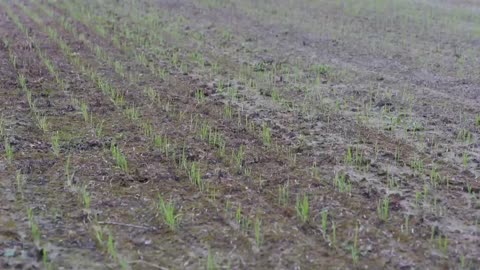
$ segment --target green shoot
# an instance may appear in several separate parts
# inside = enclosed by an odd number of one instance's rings
[[[206,266],[207,270],[217,270],[218,268],[216,261],[215,256],[211,251],[209,248],[207,259],[207,264]]]
[[[328,217],[328,213],[326,209],[325,209],[323,211],[322,209],[321,215],[321,219],[322,231],[324,238],[327,234],[327,227]]]
[[[351,246],[351,251],[352,259],[354,263],[354,264],[358,262],[359,256],[358,238],[358,234],[359,230],[358,224],[356,224],[354,238],[354,242],[352,248]]]
[[[288,204],[289,200],[289,184],[288,182],[283,185],[284,186],[279,186],[278,189],[278,203],[284,207]]]
[[[262,243],[262,239],[261,230],[262,223],[260,219],[258,217],[255,219],[254,228],[254,232],[256,245],[259,247]]]
[[[88,105],[84,102],[82,102],[80,106],[81,108],[82,115],[85,122],[89,122],[90,118],[89,114],[89,110]]]
[[[128,173],[128,167],[127,160],[125,156],[117,146],[112,142],[111,146],[111,150],[112,156],[115,161],[118,168],[127,173]]]
[[[309,210],[310,212],[309,205],[309,200],[307,195],[305,193],[301,199],[300,196],[297,196],[296,208],[297,214],[302,222],[305,223],[308,221],[309,217]]]
[[[67,160],[65,164],[65,170],[66,182],[68,187],[71,187],[73,183],[74,174],[75,173],[71,171],[71,157],[69,154],[67,157]]]
[[[332,219],[332,230],[331,243],[333,247],[336,247],[336,241],[337,243],[336,234],[336,225],[334,221]]]
[[[59,133],[57,132],[52,136],[51,140],[52,148],[54,154],[58,157],[60,153]]]
[[[13,148],[10,143],[8,139],[6,137],[5,140],[4,145],[6,158],[9,164],[11,164],[13,160],[14,154]]]
[[[160,213],[163,217],[164,222],[167,224],[172,231],[175,231],[178,226],[180,220],[181,214],[176,213],[175,207],[172,202],[168,202],[167,204],[159,194],[159,201],[158,206]]]
[[[114,259],[118,258],[117,257],[117,252],[111,232],[110,231],[108,235],[107,246],[107,251],[110,256]]]
[[[264,145],[269,146],[271,145],[271,131],[269,127],[264,124],[263,123],[262,130],[262,140]]]
[[[103,126],[105,121],[103,119],[102,121],[96,124],[94,129],[95,131],[95,136],[98,138],[102,137],[103,133]]]
[[[463,163],[464,169],[467,169],[469,160],[469,156],[467,152],[464,152],[462,156]]]
[[[0,137],[4,137],[6,135],[5,118],[3,116],[3,112],[2,115],[0,117]]]
[[[87,191],[87,187],[85,186],[83,186],[81,190],[82,200],[84,208],[84,209],[88,211],[90,209],[91,199],[90,193]]]
[[[387,221],[389,217],[389,202],[390,204],[389,197],[385,195],[384,199],[380,200],[379,201],[377,205],[377,213],[379,218],[383,221]]]

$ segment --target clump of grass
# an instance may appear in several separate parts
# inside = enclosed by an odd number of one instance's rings
[[[347,177],[345,173],[339,173],[335,175],[334,182],[334,188],[335,186],[338,190],[339,191],[343,193],[351,193],[352,186],[351,182],[347,179]]]
[[[193,185],[194,184],[200,191],[204,191],[205,189],[205,185],[203,181],[202,181],[200,169],[196,163],[194,162],[192,162],[190,168],[188,172],[189,173],[189,177]]]
[[[159,195],[159,199],[158,208],[162,217],[163,217],[164,222],[168,225],[171,230],[174,231],[176,230],[179,224],[181,216],[181,214],[177,213],[174,204],[171,202],[165,202],[163,198]]]
[[[472,134],[469,130],[465,129],[461,129],[458,133],[457,138],[462,141],[466,143],[471,143],[472,141]]]
[[[297,214],[300,219],[303,223],[306,223],[308,221],[310,212],[309,200],[307,195],[305,194],[302,196],[297,196],[296,207]]]
[[[127,160],[125,156],[117,146],[112,142],[111,146],[111,150],[112,156],[116,163],[117,167],[118,167],[123,171],[128,173],[128,167]]]
[[[245,157],[245,149],[244,145],[241,145],[238,150],[239,151],[232,151],[232,159],[234,164],[237,169],[238,170],[240,171],[243,166]]]
[[[103,119],[101,122],[97,123],[96,124],[94,128],[95,134],[96,137],[98,138],[102,137],[103,133],[103,126],[105,121]]]
[[[288,206],[289,198],[289,184],[288,182],[283,185],[278,187],[278,198],[279,204],[285,207],[287,204]]]
[[[242,208],[239,204],[235,213],[235,219],[241,230],[246,231],[250,228],[251,222],[249,218],[242,215]]]
[[[83,118],[85,122],[89,122],[90,118],[89,110],[88,105],[84,102],[82,102],[80,106],[81,111]]]
[[[381,200],[380,199],[377,205],[377,213],[379,218],[383,221],[387,221],[389,217],[389,205],[390,203],[389,198],[390,197],[386,196]]]
[[[480,115],[477,115],[475,118],[475,125],[480,127]]]
[[[132,107],[126,109],[125,112],[126,115],[130,120],[135,121],[139,119],[140,117],[140,113],[138,109],[138,108],[135,107],[135,105],[130,106]]]
[[[43,133],[47,133],[48,131],[49,126],[47,120],[46,116],[43,116],[38,113],[35,114],[35,120],[36,118],[37,125]]]
[[[195,94],[196,101],[200,104],[204,102],[205,102],[206,98],[204,92],[200,89],[196,91]]]
[[[26,82],[26,76],[25,78],[24,74],[19,74],[18,79],[20,86],[22,90],[27,91]]]

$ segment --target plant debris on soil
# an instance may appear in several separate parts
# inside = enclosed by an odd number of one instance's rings
[[[199,0],[88,0],[0,0],[0,269],[480,269],[480,8],[473,1],[367,0],[311,1]]]

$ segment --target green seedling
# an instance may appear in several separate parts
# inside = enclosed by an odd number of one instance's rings
[[[358,240],[358,236],[359,230],[358,223],[355,228],[354,241],[352,248],[351,246],[351,251],[352,259],[355,265],[358,261],[360,252],[359,254]]]
[[[25,181],[25,175],[22,174],[20,170],[17,170],[16,173],[16,189],[21,195],[23,199],[23,188]]]
[[[85,122],[89,122],[90,118],[89,114],[89,110],[88,105],[84,102],[82,102],[80,106],[82,115]]]
[[[254,225],[254,229],[255,241],[258,248],[262,243],[263,238],[262,240],[261,228],[262,224],[261,220],[257,217],[256,217]]]
[[[232,156],[233,162],[238,171],[239,170],[243,167],[243,166],[245,155],[245,146],[243,145],[241,145],[238,150],[239,151],[232,151]]]
[[[458,134],[457,137],[459,140],[469,144],[470,142],[471,144],[473,136],[472,134],[469,130],[465,129],[461,129]]]
[[[116,146],[114,142],[112,142],[111,147],[111,151],[113,159],[114,159],[117,166],[119,168],[123,171],[127,173],[128,173],[128,167],[127,160],[125,156],[118,147],[119,146]]]
[[[437,240],[437,245],[440,250],[446,255],[447,255],[448,251],[448,238],[447,236],[443,236],[443,237],[440,235]]]
[[[102,121],[96,124],[94,128],[95,134],[96,137],[98,138],[102,137],[103,133],[103,127],[105,120],[102,120]]]
[[[134,104],[133,106],[125,110],[125,113],[128,118],[133,121],[135,121],[139,119],[140,118],[140,114],[138,109],[137,109]]]
[[[207,258],[207,264],[206,266],[207,270],[216,270],[218,269],[218,265],[217,265],[214,253],[213,254],[209,248]]]
[[[12,163],[14,156],[14,151],[12,146],[7,138],[5,138],[4,142],[5,154],[7,161],[10,165]]]
[[[322,232],[324,237],[326,237],[327,233],[327,228],[328,216],[328,212],[325,208],[323,211],[322,209],[321,216]]]
[[[305,193],[302,197],[298,196],[297,195],[296,208],[297,214],[300,219],[303,223],[306,223],[308,221],[310,212],[309,205],[309,200],[307,195]]]
[[[37,125],[43,133],[47,133],[48,131],[48,124],[46,116],[41,116],[40,114],[36,114],[36,117]]]
[[[339,173],[335,175],[334,182],[334,188],[335,186],[338,190],[339,191],[343,193],[351,193],[352,186],[351,182],[347,179],[346,174],[342,173]]]
[[[430,180],[433,187],[436,187],[439,182],[441,181],[441,177],[439,171],[438,173],[438,169],[434,166],[433,166],[430,172]]]
[[[278,200],[279,204],[283,206],[284,208],[287,204],[288,206],[289,198],[289,184],[288,182],[283,185],[278,187]]]
[[[58,157],[60,153],[60,141],[59,143],[60,137],[58,132],[57,132],[52,136],[51,140],[52,148],[54,154]]]
[[[152,126],[152,124],[143,122],[141,125],[143,132],[145,136],[145,137],[152,138],[154,134],[153,124]]]
[[[166,203],[163,198],[159,195],[159,199],[158,208],[162,217],[164,221],[172,231],[175,231],[179,224],[181,216],[181,214],[176,213],[176,210],[174,205],[171,201]]]
[[[69,155],[68,154],[67,159],[65,165],[65,169],[66,183],[67,187],[71,187],[73,184],[73,180],[75,172],[74,173],[71,169],[71,156]]]
[[[82,202],[85,210],[89,211],[91,203],[91,196],[87,189],[87,186],[83,186],[81,190]]]
[[[195,98],[197,102],[198,103],[200,104],[205,102],[206,98],[206,97],[203,91],[199,89],[195,93]]]
[[[419,175],[422,175],[424,172],[424,165],[423,160],[421,160],[417,158],[416,158],[411,162],[411,166],[414,171],[414,172],[416,176],[418,172]]]
[[[5,119],[3,115],[3,112],[2,115],[0,117],[0,138],[3,138],[6,134],[6,123]]]
[[[334,221],[332,219],[332,230],[331,243],[333,247],[336,247],[337,240],[336,237],[336,225]]]
[[[480,127],[480,114],[476,116],[475,119],[475,125],[478,127]]]
[[[117,255],[118,256],[114,241],[113,237],[111,232],[108,233],[107,247],[107,251],[110,256],[114,259],[117,259]]]
[[[42,261],[44,268],[44,269],[48,270],[52,269],[52,263],[48,261],[48,256],[47,252],[45,248],[43,248],[42,251]]]
[[[264,145],[269,146],[271,145],[271,131],[269,127],[264,124],[262,126],[262,140]]]
[[[157,101],[158,94],[157,93],[153,88],[149,86],[150,87],[146,87],[144,91],[151,102],[154,103]]]
[[[194,184],[200,191],[204,191],[205,187],[204,183],[201,178],[201,174],[200,169],[196,163],[194,162],[192,162],[189,171],[189,177],[193,185]]]
[[[24,74],[19,74],[18,78],[20,86],[22,90],[27,91],[26,80],[26,76],[25,78]]]
[[[95,235],[95,240],[96,240],[99,247],[104,248],[104,231],[102,227],[97,224],[95,224],[94,223],[93,228]]]
[[[469,156],[467,152],[464,152],[462,156],[463,163],[464,169],[467,169],[469,160]]]
[[[377,205],[377,213],[379,218],[383,221],[387,221],[389,217],[389,205],[390,203],[389,198],[390,197],[386,196],[381,200],[380,199]]]
[[[31,111],[35,112],[36,110],[35,103],[33,99],[32,93],[31,91],[27,89],[26,92],[27,101],[29,105],[29,107],[31,110]]]

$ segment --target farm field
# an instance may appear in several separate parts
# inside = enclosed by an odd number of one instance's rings
[[[0,0],[0,269],[432,269],[480,269],[480,2],[471,0],[197,0]]]

